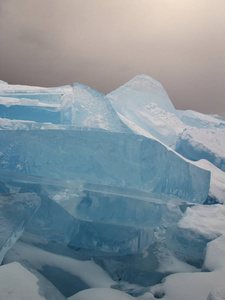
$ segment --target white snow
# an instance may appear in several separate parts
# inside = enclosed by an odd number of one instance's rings
[[[205,259],[204,264],[204,268],[210,271],[219,270],[225,270],[225,235],[222,236],[214,240],[207,244],[206,256]]]
[[[132,300],[137,299],[125,293],[114,289],[108,288],[93,288],[91,289],[84,290],[68,298],[68,300]]]
[[[90,260],[86,261],[80,261],[73,258],[55,254],[27,244],[20,241],[18,241],[7,255],[5,260],[10,261],[15,260],[19,257],[27,261],[34,267],[40,271],[46,265],[59,268],[73,275],[77,276],[83,280],[88,286],[93,287],[109,287],[115,283],[109,276],[106,272],[101,269],[97,264]]]
[[[158,272],[165,273],[174,273],[191,272],[195,272],[198,270],[197,268],[186,263],[177,259],[173,254],[171,251],[167,250],[163,251],[162,252],[162,253],[158,255],[158,259],[160,260],[160,264],[158,269],[157,270]]]
[[[59,108],[60,107],[59,104],[53,104],[40,102],[38,99],[18,98],[8,97],[7,97],[0,97],[0,104],[5,105],[3,106],[9,107],[15,105],[33,106],[46,107],[55,107]]]
[[[47,298],[40,296],[39,291],[38,278],[32,273],[25,269],[21,264],[17,262],[12,263],[0,266],[0,300],[44,300]]]
[[[216,128],[203,128],[187,127],[183,133],[182,134],[182,139],[184,140],[188,140],[191,145],[200,151],[205,151],[213,154],[217,157],[218,163],[220,162],[221,158],[224,159],[225,157],[225,131],[224,129]]]
[[[183,228],[188,228],[200,233],[209,238],[214,240],[207,245],[203,271],[205,268],[206,272],[200,272],[190,273],[190,272],[175,274],[166,277],[163,283],[152,287],[150,291],[156,297],[152,299],[159,298],[165,300],[188,300],[192,299],[203,300],[225,300],[225,291],[224,287],[225,279],[225,206],[219,204],[209,206],[197,205],[187,209],[185,217],[179,221],[179,226]],[[148,295],[146,292],[146,300]]]
[[[220,285],[224,286],[225,270],[223,271],[206,272],[188,273],[184,273],[174,274],[167,277],[165,281],[161,284],[151,288],[152,295],[161,295],[160,299],[165,300],[206,300],[211,290],[216,286]],[[160,297],[156,297],[152,299],[159,298]]]
[[[225,235],[225,206],[218,204],[216,205],[196,205],[190,208],[187,208],[185,216],[178,223],[179,227],[184,228],[192,229],[193,231],[198,232],[208,238],[213,239],[222,235]]]

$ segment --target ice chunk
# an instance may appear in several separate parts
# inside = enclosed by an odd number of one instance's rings
[[[60,206],[53,201],[41,198],[43,204],[29,225],[26,229],[27,232],[67,245],[73,248],[82,248],[100,250],[104,252],[121,253],[131,253],[140,252],[155,240],[152,228],[145,228],[134,226],[129,226],[125,224],[122,225],[105,221],[100,222],[95,220],[81,220],[83,219],[73,217]],[[49,210],[45,211],[47,207]]]
[[[210,171],[211,173],[210,187],[208,199],[207,198],[206,204],[215,203],[224,203],[225,205],[225,172],[224,172],[206,160],[200,160],[195,162],[196,165],[202,168]]]
[[[138,103],[142,105],[143,104],[147,105],[151,103],[155,103],[161,108],[170,112],[175,113],[175,109],[166,92],[161,84],[156,80],[146,75],[138,75],[128,82],[120,87],[116,90],[112,92],[107,95],[116,107],[119,102],[123,102],[120,104],[125,107],[125,105],[130,106],[129,104],[132,104],[132,100],[136,101],[135,102],[134,106],[138,107]]]
[[[72,181],[52,180],[24,175],[9,174],[2,172],[1,177],[5,184],[12,190],[16,187],[20,189],[19,192],[36,192],[40,197],[42,201],[41,206],[25,230],[34,235],[58,242],[65,245],[69,245],[74,248],[80,248],[97,249],[105,252],[120,253],[136,253],[141,251],[155,242],[154,230],[159,226],[168,226],[170,223],[180,219],[182,215],[181,208],[181,203],[179,199],[159,196],[132,190],[124,189],[109,188],[102,186],[85,185],[85,187]]]
[[[225,234],[224,220],[225,212],[225,206],[219,204],[211,206],[207,206],[197,205],[191,208],[187,208],[185,217],[180,220],[179,223],[168,228],[167,233],[167,245],[177,254],[184,257],[186,260],[191,261],[203,260],[207,243],[220,236]]]
[[[208,194],[210,177],[210,173],[187,162],[155,140],[148,139],[144,137],[131,134],[112,133],[100,131],[64,131],[60,130],[30,131],[0,131],[0,137],[1,141],[0,150],[1,154],[0,159],[0,165],[2,170],[55,178],[69,179],[96,184],[107,185],[137,189],[167,195],[173,195],[185,200],[201,203],[205,201]]]
[[[66,298],[49,282],[36,272],[34,273],[30,271],[23,266],[17,262],[12,263],[0,266],[0,298],[6,300],[30,300],[28,299],[37,300],[66,300]]]
[[[0,80],[0,85],[8,85],[8,83],[4,81]]]
[[[204,259],[206,244],[212,240],[208,237],[193,229],[181,228],[177,225],[173,225],[168,228],[166,232],[166,243],[167,247],[173,251],[179,258],[184,260],[191,264],[198,267],[201,267]]]
[[[187,300],[192,299],[205,300],[203,299],[212,300],[217,300],[224,299],[225,294],[224,291],[225,265],[225,253],[224,249],[225,243],[224,235],[207,244],[207,246],[203,272],[176,274],[171,275],[165,278],[163,283],[155,286],[150,289],[152,294],[157,298],[172,300],[180,300],[178,299]],[[224,217],[218,224],[216,220],[214,225],[210,217],[207,223],[206,221],[206,227],[205,232],[209,229],[211,224],[216,232],[224,233]],[[201,221],[205,221],[201,217],[200,208],[199,210],[199,226]],[[217,217],[215,213],[213,217]],[[190,218],[190,226],[192,221]],[[146,300],[148,295],[146,292]],[[206,217],[205,211],[203,214]],[[203,222],[201,226],[203,228]],[[218,206],[217,208],[223,206]]]
[[[163,88],[157,81],[147,76],[142,75],[135,78],[121,87],[107,95],[114,108],[124,123],[134,132],[147,136],[149,134],[169,146],[188,159],[196,161],[202,159],[206,159],[224,171],[225,169],[224,145],[225,137],[225,120],[217,116],[210,116],[191,111],[176,111]]]
[[[42,205],[29,225],[26,229],[27,232],[67,245],[73,248],[81,248],[101,250],[105,252],[120,253],[131,253],[140,252],[155,240],[153,232],[153,225],[149,228],[141,227],[136,224],[131,225],[128,220],[124,220],[124,222],[118,222],[116,218],[113,223],[110,217],[110,205],[108,208],[108,213],[103,220],[99,220],[99,218],[82,218],[82,215],[76,214],[72,217],[73,210],[77,203],[76,198],[67,205],[67,212],[63,207],[52,200],[41,192],[40,196],[42,200]],[[34,185],[29,188],[34,190]],[[26,189],[29,187],[26,184]],[[117,209],[118,212],[119,207]]]
[[[125,132],[129,130],[126,127],[121,121],[112,107],[109,101],[105,95],[91,88],[81,84],[74,83],[73,90],[73,94],[65,94],[62,99],[62,120],[63,124],[69,124],[73,125],[77,127],[98,128],[107,130],[115,132]]]
[[[167,94],[160,83],[148,76],[143,75],[136,77],[121,87],[107,95],[112,105],[123,121],[126,121],[122,118],[125,118],[129,121],[131,121],[139,127],[151,134],[158,139],[170,146],[174,145],[176,140],[176,136],[182,132],[184,125],[176,115],[176,111],[171,102]],[[125,124],[132,129],[128,123]]]
[[[183,122],[187,125],[192,127],[201,128],[225,128],[225,119],[221,117],[214,115],[208,115],[204,114],[194,111],[191,110],[183,111],[178,110],[177,113],[181,120]]]
[[[71,126],[63,125],[59,124],[45,123],[38,123],[34,121],[15,120],[11,120],[6,118],[0,118],[0,130],[41,130],[52,129],[56,130],[58,129],[63,130],[67,130],[67,129],[71,130],[75,129]]]
[[[95,131],[98,129],[88,128],[77,128],[76,126],[70,125],[59,124],[47,123],[41,123],[33,121],[16,120],[12,120],[5,118],[0,118],[0,130],[47,130],[51,129],[56,130],[84,130],[82,131],[89,130]]]
[[[85,196],[79,196],[76,186],[67,190],[67,196],[63,187],[63,182],[57,181],[51,181],[38,178],[33,178],[29,176],[21,176],[21,178],[12,175],[7,178],[8,175],[3,173],[3,182],[13,190],[14,186],[19,187],[19,193],[35,192],[41,197],[41,206],[25,230],[33,235],[57,242],[61,244],[68,245],[73,248],[81,248],[101,250],[105,252],[120,253],[132,253],[139,252],[155,241],[154,233],[154,228],[159,221],[155,218],[149,222],[144,219],[144,226],[140,226],[141,222],[141,215],[137,214],[140,220],[136,224],[130,219],[123,221],[116,216],[119,206],[115,211],[114,218],[111,218],[110,208],[114,205],[109,205],[107,215],[105,213],[104,220],[97,216],[92,218],[89,217],[94,214],[87,211],[88,218],[84,218],[82,214],[76,213],[76,208]],[[71,195],[70,202],[67,201],[66,210],[63,208],[65,202],[58,199],[57,203],[53,200],[58,193],[62,195],[66,198]],[[55,189],[55,196],[47,192]],[[158,205],[155,210],[160,209],[160,203]],[[134,208],[131,208],[130,211],[134,213]],[[167,212],[171,216],[175,214]],[[126,207],[130,206],[126,202]],[[99,215],[104,212],[104,208]],[[66,186],[68,182],[64,182]],[[165,210],[166,205],[163,205]]]
[[[7,101],[1,101],[4,97],[0,97],[0,116],[1,118],[5,118],[13,120],[25,120],[37,122],[41,123],[46,122],[52,123],[55,124],[60,124],[61,116],[59,109],[57,106],[43,105],[44,104],[39,105],[39,101],[34,102],[30,101],[14,101],[10,103]],[[11,98],[5,98],[12,100]]]
[[[5,254],[9,249],[16,241],[19,238],[23,231],[25,224],[29,221],[40,205],[40,200],[38,196],[34,194],[0,194],[0,255],[0,264],[3,259]]]
[[[185,157],[189,159],[194,160],[206,159],[219,168],[223,171],[225,171],[225,155],[224,151],[225,147],[225,129],[217,128],[212,129],[210,128],[199,128],[191,127],[184,130],[184,131],[180,137],[177,142],[176,148],[175,150]]]
[[[61,98],[64,94],[72,91],[72,87],[71,86],[67,86],[52,88],[37,87],[20,85],[13,85],[9,84],[5,85],[5,84],[0,86],[0,96],[3,97],[9,97],[21,99],[22,98],[26,98],[35,100],[39,100],[40,102],[52,104],[60,104],[61,102]]]

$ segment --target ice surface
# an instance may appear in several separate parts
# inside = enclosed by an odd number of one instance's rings
[[[224,171],[225,157],[224,158],[225,138],[225,120],[221,117],[210,115],[206,115],[192,111],[176,111],[161,84],[150,77],[143,75],[136,77],[121,87],[107,95],[114,108],[123,122],[134,132],[146,136],[150,135],[176,150],[180,154],[189,159],[194,161],[202,159],[206,159],[219,168]]]
[[[31,194],[0,194],[0,264],[3,259],[5,254],[13,245],[16,241],[21,235],[24,229],[24,227],[34,214],[40,205],[40,200],[35,193]]]
[[[0,266],[0,299],[5,300],[54,300],[65,300],[66,298],[49,282],[36,272],[34,273],[24,267],[24,266],[17,262],[12,262],[12,263]]]
[[[132,105],[132,100],[139,102],[141,105],[145,104],[156,103],[161,108],[170,112],[175,112],[175,109],[166,92],[160,83],[156,80],[151,77],[144,75],[139,75],[134,78],[114,91],[107,95],[115,106],[120,100],[124,103],[121,104],[128,107]],[[134,104],[137,105],[137,103]]]
[[[90,300],[88,299],[97,300],[106,300],[104,299],[111,300],[116,300],[114,299],[121,300],[128,300],[137,299],[135,298],[130,296],[125,293],[122,292],[114,289],[108,288],[94,288],[96,289],[91,288],[93,289],[88,289],[80,292],[75,295],[70,297],[69,300]]]
[[[225,128],[225,119],[221,117],[214,115],[208,115],[204,114],[194,111],[190,110],[184,111],[178,110],[177,113],[182,122],[189,126],[199,128]]]
[[[61,116],[60,112],[57,107],[52,107],[41,105],[42,106],[27,105],[23,104],[15,105],[11,105],[8,107],[5,105],[0,104],[0,116],[1,118],[5,118],[13,120],[25,120],[37,122],[42,123],[47,122],[55,124],[60,124],[60,120]]]
[[[186,259],[194,262],[198,260],[204,260],[205,250],[207,243],[220,236],[225,234],[224,219],[225,215],[225,207],[218,204],[211,206],[205,206],[197,205],[193,207],[187,209],[185,215],[178,223],[170,227],[167,231],[167,244],[177,255],[185,257]]]
[[[202,159],[206,159],[219,168],[223,171],[225,171],[225,151],[224,153],[225,145],[225,129],[217,128],[212,129],[210,128],[197,128],[191,127],[184,130],[176,144],[175,150],[185,157],[195,161]]]
[[[32,195],[42,202],[18,241],[23,228],[8,220],[4,221],[2,233],[6,237],[8,225],[12,226],[11,243],[17,241],[9,251],[7,247],[2,251],[3,263],[10,266],[12,262],[19,262],[24,266],[12,268],[23,272],[21,267],[41,280],[38,271],[68,298],[75,299],[95,299],[107,298],[148,300],[152,299],[177,300],[203,299],[216,300],[224,297],[225,260],[224,247],[224,206],[216,203],[225,204],[225,181],[224,162],[225,120],[219,116],[202,114],[192,111],[179,111],[175,109],[161,84],[149,76],[140,75],[107,96],[77,82],[72,86],[47,88],[13,85],[0,81],[0,199],[13,195],[15,203],[9,208],[16,212],[15,205],[24,195]],[[35,297],[38,290],[36,284],[31,284]],[[8,282],[14,280],[11,271]],[[1,213],[7,214],[5,205]],[[4,281],[3,285],[10,286]]]
[[[213,288],[212,289],[209,294],[207,298],[207,300],[221,300],[225,299],[225,289],[224,285],[221,285]]]
[[[180,299],[187,300],[192,299],[205,300],[203,299],[212,300],[224,299],[225,295],[224,290],[225,266],[225,238],[225,230],[224,205],[215,205],[206,206],[198,205],[187,209],[187,212],[184,218],[179,221],[179,228],[185,232],[192,232],[189,237],[189,242],[195,244],[193,250],[200,241],[196,238],[198,234],[203,240],[203,238],[211,240],[207,245],[205,243],[205,255],[203,255],[204,263],[202,268],[203,272],[176,274],[171,275],[165,278],[164,282],[151,288],[151,293],[157,298],[161,298],[165,300],[176,300]],[[177,242],[173,249],[179,248]]]
[[[115,132],[125,132],[129,130],[126,127],[121,121],[112,107],[109,101],[105,95],[91,88],[81,84],[74,83],[73,90],[73,94],[65,94],[62,99],[62,120],[63,124],[68,124],[73,125],[77,127],[96,128],[104,129]]]
[[[53,245],[54,248],[49,251],[44,250],[40,248],[21,241],[18,241],[10,251],[6,254],[5,262],[7,265],[11,262],[18,261],[22,264],[26,263],[29,267],[39,272],[55,285],[60,291],[68,297],[84,288],[108,288],[115,283],[104,270],[97,265],[92,259],[80,259],[80,257],[76,258],[76,253],[71,255],[71,250],[69,252],[62,248],[65,251],[61,254],[55,254],[54,250],[58,245]],[[66,286],[65,280],[69,281]],[[64,286],[59,282],[64,282]]]
[[[223,232],[223,235],[207,244],[206,253],[204,264],[204,269],[209,270],[207,271],[224,270],[225,268],[225,235]],[[220,225],[222,224],[217,224]]]
[[[138,76],[116,90],[107,95],[112,105],[118,114],[122,116],[121,120],[125,121],[123,117],[134,123],[151,134],[156,138],[161,140],[170,146],[174,144],[178,134],[182,132],[183,125],[179,118],[176,115],[176,111],[171,102],[166,92],[160,83],[148,76],[142,75],[143,76]]]
[[[16,120],[12,120],[5,118],[0,118],[0,130],[41,130],[52,129],[56,130],[60,129],[61,130],[65,130],[70,129],[68,130],[73,130],[76,129],[71,126],[58,124],[46,123],[40,123],[33,121]]]
[[[53,104],[60,104],[61,100],[60,101],[61,98],[64,93],[71,92],[72,88],[71,86],[67,86],[52,88],[36,87],[20,85],[5,84],[0,86],[0,96],[2,97],[6,97],[22,99],[28,98],[37,101],[37,100],[44,103]]]
[[[42,123],[47,123],[70,125],[81,128],[98,128],[116,132],[128,132],[127,126],[123,124],[115,112],[106,96],[95,90],[81,84],[75,83],[73,87],[68,86],[56,88],[46,88],[32,87],[8,85],[4,85],[0,87],[0,117],[10,119],[27,120]]]
[[[8,83],[4,81],[0,80],[0,85],[7,85]]]
[[[203,159],[196,162],[194,163],[198,166],[211,172],[210,188],[209,195],[209,201],[210,199],[212,200],[207,202],[213,202],[213,203],[217,202],[225,204],[225,173],[208,161]]]
[[[188,163],[158,142],[147,138],[131,134],[110,133],[102,131],[63,131],[59,130],[29,131],[5,131],[0,131],[1,146],[0,144],[0,165],[2,170],[48,177],[68,179],[97,184],[137,189],[167,195],[173,195],[185,200],[201,203],[205,201],[208,194],[210,178],[210,173],[193,165]]]
[[[116,253],[134,253],[139,252],[155,242],[156,238],[153,232],[157,226],[166,226],[182,217],[182,212],[180,207],[185,204],[178,199],[167,197],[161,197],[138,191],[124,189],[108,188],[103,186],[83,185],[72,181],[46,180],[42,178],[24,175],[16,176],[12,174],[1,172],[0,177],[4,184],[13,191],[16,187],[21,192],[36,192],[41,199],[41,206],[28,226],[26,227],[26,231],[35,235],[75,248],[83,248],[96,249],[107,252]]]

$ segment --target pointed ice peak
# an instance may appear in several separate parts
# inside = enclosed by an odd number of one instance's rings
[[[150,90],[153,88],[162,88],[162,84],[160,82],[153,78],[147,75],[143,74],[142,75],[138,75],[136,76],[132,79],[126,83],[122,86],[121,87],[127,86],[125,87],[129,88],[127,87],[137,90]]]
[[[74,83],[73,88],[73,94],[68,94],[63,97],[63,105],[64,107],[62,115],[63,123],[66,124],[70,124],[78,127],[87,128],[95,128],[107,130],[114,132],[125,132],[129,131],[119,118],[109,101],[107,97],[103,94],[95,90],[90,87],[78,83]]]
[[[8,85],[8,83],[4,81],[0,80],[0,85]]]
[[[123,105],[128,106],[132,105],[132,106],[136,104],[139,108],[153,103],[158,105],[157,106],[166,111],[176,114],[176,111],[166,92],[161,83],[149,76],[145,75],[138,75],[131,80],[120,87],[107,95],[117,112],[117,106]]]
[[[90,87],[80,83],[74,83],[73,86],[73,90],[75,97],[91,98],[90,97],[90,96],[95,97],[101,98],[106,96],[104,94]]]

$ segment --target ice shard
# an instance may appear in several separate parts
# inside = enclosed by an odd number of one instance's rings
[[[26,224],[33,216],[40,205],[40,198],[34,193],[28,193],[24,194],[0,194],[0,262],[2,262],[5,254],[13,245],[23,232],[24,228]]]

